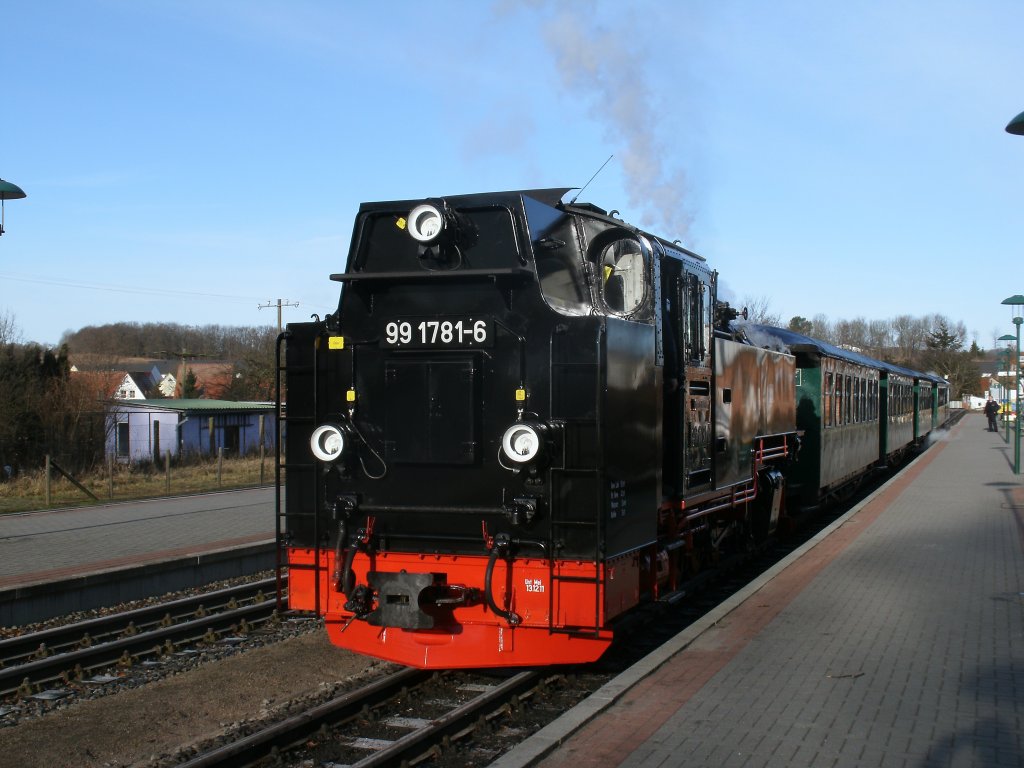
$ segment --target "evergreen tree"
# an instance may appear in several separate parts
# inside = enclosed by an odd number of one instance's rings
[[[952,392],[954,397],[966,392],[973,392],[975,373],[970,352],[963,349],[966,332],[962,324],[952,328],[946,318],[937,317],[935,328],[926,334],[925,343],[926,348],[921,367],[935,372],[950,381]]]
[[[789,330],[808,336],[813,336],[814,323],[806,318],[801,316],[795,316],[790,319],[788,326]]]
[[[182,398],[187,399],[195,399],[202,397],[202,392],[198,385],[198,378],[193,370],[190,366],[186,372],[182,382]]]
[[[94,457],[82,455],[82,449],[73,438],[76,426],[81,422],[80,413],[69,414],[59,405],[67,400],[69,389],[69,366],[66,346],[57,350],[45,349],[35,344],[8,344],[0,345],[0,451],[0,466],[10,466],[16,470],[40,466],[46,453],[70,464],[88,463]]]

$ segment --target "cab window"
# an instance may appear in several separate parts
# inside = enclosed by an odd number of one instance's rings
[[[623,237],[598,246],[596,262],[598,273],[601,296],[608,310],[617,315],[632,316],[643,307],[647,294],[649,281],[648,279],[649,249],[637,239],[632,237]]]
[[[561,313],[569,315],[587,315],[592,309],[581,257],[573,217],[558,210],[524,196],[523,200],[531,235],[531,243],[542,295],[549,306]]]

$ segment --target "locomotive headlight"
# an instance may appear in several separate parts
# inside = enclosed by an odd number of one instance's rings
[[[321,461],[332,462],[338,459],[344,451],[346,442],[346,436],[343,428],[334,424],[325,424],[318,427],[312,434],[310,440],[310,447],[315,457]]]
[[[408,216],[408,231],[413,238],[421,243],[428,244],[434,242],[443,232],[445,224],[442,212],[438,207],[430,204],[422,204],[413,209]]]
[[[501,444],[502,451],[507,458],[517,463],[524,464],[534,460],[540,455],[544,444],[543,427],[537,424],[525,422],[521,422],[512,425],[504,433]]]

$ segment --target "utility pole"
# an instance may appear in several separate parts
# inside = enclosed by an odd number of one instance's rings
[[[291,302],[287,300],[283,300],[279,298],[276,303],[269,300],[266,304],[262,304],[258,305],[258,309],[277,307],[277,324],[279,333],[283,330],[282,319],[282,307],[299,307],[299,302]]]

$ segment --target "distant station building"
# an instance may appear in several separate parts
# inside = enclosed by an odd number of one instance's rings
[[[106,455],[120,462],[132,462],[157,460],[169,454],[173,457],[190,454],[216,456],[222,448],[225,456],[238,456],[258,453],[262,447],[267,453],[274,449],[276,410],[273,403],[196,399],[117,400],[108,402]]]

